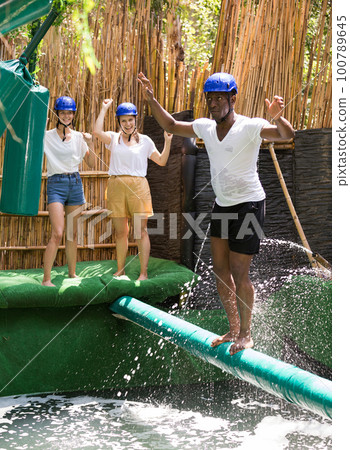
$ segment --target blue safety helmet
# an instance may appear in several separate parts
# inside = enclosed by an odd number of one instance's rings
[[[124,102],[119,105],[116,110],[116,116],[118,117],[124,115],[132,115],[137,116],[138,114],[136,106],[133,104],[128,102]]]
[[[227,73],[219,72],[220,73],[215,73],[210,76],[206,81],[204,85],[204,92],[231,92],[236,95],[237,91],[237,85],[235,80],[232,75]]]
[[[56,100],[54,108],[57,111],[76,111],[76,104],[74,100],[70,97],[66,96],[61,96]]]

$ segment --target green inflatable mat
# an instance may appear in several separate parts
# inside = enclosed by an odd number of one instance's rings
[[[198,282],[198,276],[185,267],[169,260],[154,258],[150,258],[148,268],[148,275],[149,279],[141,282],[137,281],[140,270],[139,259],[129,255],[126,262],[126,274],[131,281],[112,278],[117,269],[116,261],[90,261],[77,263],[76,273],[78,277],[73,279],[68,277],[68,266],[54,267],[52,271],[52,281],[57,287],[46,287],[41,285],[43,274],[43,269],[33,269],[10,271],[0,271],[0,308],[66,307],[93,304],[109,303],[123,295],[133,296],[153,305],[163,301],[167,298],[185,291]]]
[[[272,335],[279,336],[279,339],[274,338],[273,346],[278,346],[286,336],[307,354],[328,367],[332,367],[332,281],[306,275],[298,275],[287,281],[281,289],[273,294],[261,307],[259,313],[259,322],[272,324],[274,333],[264,338],[264,330],[261,328],[261,336],[257,341],[262,345],[262,350],[271,354],[271,349],[264,348],[263,340],[266,340],[268,348],[268,340]],[[259,329],[258,323],[254,330]]]

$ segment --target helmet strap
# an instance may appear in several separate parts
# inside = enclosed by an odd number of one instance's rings
[[[222,118],[218,120],[215,121],[219,124],[227,120],[228,117],[233,110],[234,112],[234,109],[233,108],[229,108],[229,110],[227,114]]]
[[[73,124],[73,121],[71,122],[67,125],[61,122],[59,118],[56,125],[56,127],[57,129],[59,125],[62,125],[63,127],[63,136],[62,141],[63,143],[66,139],[66,128],[67,128]]]

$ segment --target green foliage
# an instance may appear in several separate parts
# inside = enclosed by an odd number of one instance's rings
[[[54,0],[53,3],[53,7],[58,13],[63,14],[71,13],[73,7],[82,7],[83,3],[83,0]]]
[[[166,0],[152,0],[151,3],[151,9],[156,13],[158,13],[162,11],[165,6],[167,7],[169,6],[169,2]]]
[[[167,0],[151,0],[151,10],[156,14],[157,14],[161,13],[164,9],[165,7],[169,7],[169,3],[171,3]],[[130,9],[134,10],[136,6],[136,0],[129,0],[129,3]]]
[[[74,1],[76,0],[54,0],[53,3],[53,7],[59,14],[59,15],[55,21],[54,25],[59,26],[67,16],[71,15],[74,7],[79,8],[83,5],[81,0]]]
[[[75,29],[75,33],[72,37],[73,40],[82,40],[82,53],[81,57],[85,62],[91,73],[94,74],[97,68],[101,66],[95,55],[92,43],[90,27],[89,26],[89,14],[93,11],[96,6],[96,2],[92,0],[54,0],[53,6],[60,14],[53,25],[60,26],[65,19],[69,19],[70,16],[74,23]]]
[[[212,57],[215,44],[216,37],[220,14],[221,0],[180,0],[180,16],[185,52],[189,66],[193,68],[197,63],[201,66]]]
[[[316,49],[314,44],[315,38],[318,32],[321,19],[323,0],[313,0],[310,11],[306,36],[304,61],[303,72],[305,78],[307,78],[308,71],[310,70],[310,62],[313,56],[313,59],[311,70],[312,76],[309,85],[305,85],[304,89],[308,88],[308,104],[310,104],[314,84],[318,84],[318,76],[322,73],[325,68],[319,66],[317,71],[317,58],[314,58]],[[321,47],[324,48],[327,36],[331,29],[331,1],[328,1],[325,17],[325,26],[323,32]],[[306,124],[309,117],[309,111],[307,108],[306,115]],[[332,54],[332,47],[330,50]]]
[[[322,10],[322,6],[323,0],[315,0],[311,6],[310,15],[308,23],[308,28],[306,36],[306,52],[308,58],[311,51],[312,43],[319,28],[319,24],[321,17],[320,17]],[[329,1],[327,8],[325,18],[325,26],[323,34],[323,40],[322,45],[324,45],[329,30],[331,26],[330,20],[331,16],[331,4]]]
[[[157,17],[163,12],[163,34],[167,35],[167,26],[166,13],[167,9],[175,6],[181,23],[182,43],[185,49],[186,63],[191,70],[197,63],[201,66],[212,57],[216,38],[222,0],[151,0],[151,10]],[[130,0],[130,8],[136,7],[136,0]]]
[[[95,74],[96,68],[100,68],[100,64],[95,55],[90,34],[89,19],[89,13],[93,10],[95,6],[95,2],[92,0],[83,0],[82,5],[82,9],[74,8],[72,18],[74,22],[77,35],[79,37],[82,39],[82,47],[83,57],[88,68],[93,75]]]

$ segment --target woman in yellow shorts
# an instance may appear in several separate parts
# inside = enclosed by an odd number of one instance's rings
[[[118,270],[113,276],[125,278],[125,262],[128,249],[128,237],[129,233],[128,220],[137,218],[137,224],[140,225],[140,230],[136,230],[136,241],[138,248],[141,268],[139,280],[147,280],[147,269],[150,252],[150,242],[147,230],[148,217],[153,216],[152,201],[148,182],[146,178],[148,159],[150,159],[160,166],[165,166],[169,157],[172,135],[164,131],[165,142],[163,151],[161,155],[156,148],[154,142],[147,136],[137,132],[136,124],[137,108],[131,103],[122,103],[117,107],[116,116],[119,124],[120,132],[104,131],[104,120],[106,112],[112,104],[113,99],[105,99],[94,127],[94,135],[100,139],[111,152],[111,157],[109,171],[109,178],[106,192],[107,208],[112,211],[111,216],[116,232],[116,242]]]

